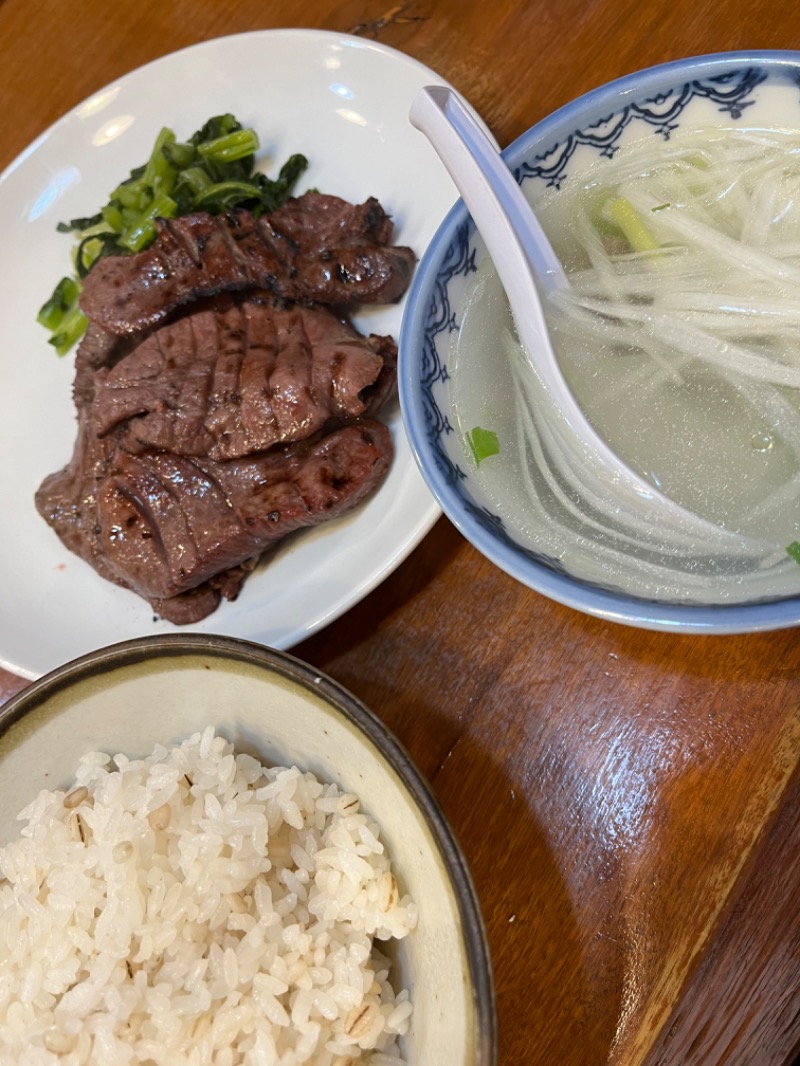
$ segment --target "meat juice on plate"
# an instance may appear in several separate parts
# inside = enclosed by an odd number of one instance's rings
[[[655,149],[637,144],[581,176],[581,187],[549,192],[537,201],[537,212],[570,276],[570,291],[554,297],[545,308],[564,375],[590,420],[618,453],[663,492],[727,530],[742,534],[741,550],[731,559],[700,545],[668,543],[647,521],[621,521],[611,499],[601,507],[549,452],[534,384],[520,357],[505,296],[488,257],[472,280],[451,352],[453,406],[463,439],[477,425],[497,432],[501,452],[471,465],[482,490],[527,545],[561,560],[571,571],[642,595],[738,601],[800,589],[800,569],[785,549],[799,539],[797,509],[800,483],[800,183],[791,165],[800,153],[800,133],[753,130],[685,132]]]

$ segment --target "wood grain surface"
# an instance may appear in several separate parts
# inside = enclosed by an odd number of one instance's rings
[[[341,619],[292,650],[348,687],[397,733],[435,789],[469,860],[485,916],[495,968],[503,1066],[718,1066],[787,1066],[800,1046],[800,643],[796,631],[714,638],[643,632],[582,616],[524,588],[490,565],[442,518],[414,553],[383,584]],[[388,0],[228,0],[140,1],[133,5],[5,0],[1,4],[0,169],[61,114],[102,86],[140,64],[200,40],[248,30],[294,26],[320,27],[374,38],[414,56],[446,77],[470,99],[503,145],[574,96],[643,66],[695,54],[742,49],[798,47],[799,25],[793,6],[777,0],[619,2],[615,0],[426,0],[392,5]],[[2,673],[0,699],[7,699],[26,682]],[[4,521],[13,521],[14,502],[4,501]]]

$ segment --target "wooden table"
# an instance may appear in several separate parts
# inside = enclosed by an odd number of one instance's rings
[[[641,632],[581,616],[521,587],[482,559],[443,518],[415,552],[384,584],[337,622],[293,650],[355,692],[400,736],[432,783],[469,859],[485,914],[496,972],[503,1065],[558,1066],[725,1064],[729,1066],[784,1066],[800,1047],[800,644],[794,631],[718,639]],[[797,46],[796,16],[785,0],[718,0],[714,5],[688,0],[422,0],[393,4],[386,0],[228,0],[140,0],[135,4],[6,0],[0,5],[2,43],[0,168],[68,108],[135,66],[204,38],[261,28],[308,25],[368,36],[415,56],[464,91],[504,145],[557,106],[608,80],[653,63],[704,52]],[[2,700],[26,683],[5,673],[0,679]]]

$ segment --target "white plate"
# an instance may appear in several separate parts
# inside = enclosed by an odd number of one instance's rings
[[[57,358],[34,317],[59,277],[68,271],[72,236],[56,233],[57,221],[93,213],[130,169],[145,160],[159,128],[167,125],[186,138],[211,115],[229,111],[258,132],[263,147],[258,166],[272,175],[291,152],[302,151],[311,161],[296,190],[313,187],[358,203],[374,194],[396,221],[395,240],[421,254],[458,194],[426,141],[407,121],[410,104],[422,84],[444,84],[441,78],[411,58],[374,42],[329,32],[281,29],[234,36],[203,43],[152,62],[93,95],[50,128],[0,176],[0,211],[5,249],[0,271],[0,319],[4,324],[0,361],[0,492],[5,514],[0,531],[0,665],[31,679],[85,652],[113,642],[177,628],[154,617],[146,601],[101,579],[88,565],[67,551],[34,509],[34,493],[44,476],[69,462],[76,431],[71,398],[74,357]],[[365,506],[346,517],[298,536],[248,578],[237,601],[225,604],[192,630],[248,638],[283,650],[333,620],[381,582],[426,534],[440,513],[412,458],[396,405],[389,416],[397,455],[385,485]],[[399,335],[403,303],[362,313],[355,321],[370,331]]]

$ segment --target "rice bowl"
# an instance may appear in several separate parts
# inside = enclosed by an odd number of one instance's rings
[[[471,882],[457,847],[407,756],[364,709],[330,681],[289,657],[235,641],[180,637],[119,645],[56,671],[7,704],[0,717],[0,940],[6,964],[0,979],[0,1061],[55,1062],[317,1063],[324,1066],[361,1062],[380,1066],[445,1061],[485,1066],[496,1061],[494,1002],[485,937]],[[14,815],[25,806],[22,835]]]

